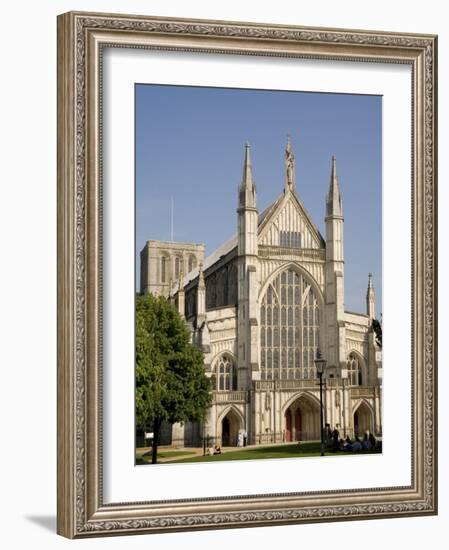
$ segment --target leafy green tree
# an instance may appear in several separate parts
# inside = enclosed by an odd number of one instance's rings
[[[212,400],[210,382],[204,371],[204,360],[202,351],[191,343],[188,328],[176,309],[163,297],[156,297],[150,294],[136,296],[136,420],[138,425],[152,424],[154,433],[152,451],[152,463],[157,463],[157,449],[162,421],[171,423],[203,420]]]
[[[380,323],[377,319],[373,319],[372,323],[372,327],[375,333],[375,337],[377,345],[382,349],[382,327]]]

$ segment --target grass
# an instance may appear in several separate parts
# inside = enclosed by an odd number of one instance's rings
[[[157,453],[158,459],[163,459],[182,456],[195,455],[195,452],[189,451],[163,451]],[[152,458],[151,454],[143,457],[143,451],[138,451],[136,454],[136,464],[138,465],[151,463]]]
[[[170,461],[170,463],[204,462],[217,461],[242,460],[272,459],[283,458],[294,458],[320,456],[320,441],[304,442],[300,444],[289,444],[264,447],[259,447],[234,451],[224,451],[221,455],[205,456],[197,456],[190,458],[184,458]],[[335,452],[325,451],[326,456],[361,454],[373,454],[375,451],[363,451],[360,453],[355,453],[340,451]]]

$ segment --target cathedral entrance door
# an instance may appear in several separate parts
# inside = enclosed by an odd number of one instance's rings
[[[285,438],[286,442],[291,442],[292,440],[292,418],[290,409],[288,409],[285,413]]]
[[[369,408],[366,404],[362,402],[355,412],[354,415],[354,435],[356,436],[363,437],[366,432],[368,431],[372,432],[373,430],[372,414]]]
[[[320,417],[319,402],[311,396],[304,394],[295,400],[285,412],[286,441],[307,441],[319,439],[320,435],[319,427]]]
[[[229,446],[230,444],[230,423],[228,417],[223,418],[222,427],[222,446]]]
[[[221,444],[223,447],[228,446],[237,446],[238,438],[239,431],[243,429],[243,427],[241,419],[235,411],[231,409],[222,420],[221,431]]]

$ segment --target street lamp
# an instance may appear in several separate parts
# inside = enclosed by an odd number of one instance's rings
[[[316,354],[316,358],[314,362],[315,364],[317,373],[319,377],[320,395],[320,423],[321,445],[321,456],[324,456],[324,440],[323,435],[324,437],[323,428],[323,382],[322,378],[327,363],[325,359],[323,359],[320,349],[318,347]]]

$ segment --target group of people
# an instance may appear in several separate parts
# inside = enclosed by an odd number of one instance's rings
[[[326,425],[326,437],[327,447],[334,452],[340,451],[351,452],[374,451],[382,451],[382,444],[381,440],[376,440],[375,436],[371,432],[367,431],[362,439],[357,435],[353,441],[348,435],[344,439],[340,437],[338,429],[331,430],[329,425]]]

